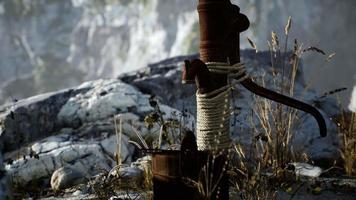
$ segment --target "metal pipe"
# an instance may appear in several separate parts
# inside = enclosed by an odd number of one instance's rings
[[[276,102],[292,107],[296,109],[301,110],[310,114],[315,118],[318,124],[320,132],[320,137],[325,137],[327,134],[327,129],[325,121],[323,117],[319,111],[314,107],[312,106],[292,98],[267,89],[260,86],[253,82],[251,78],[249,78],[240,83],[245,87],[245,88],[254,93],[258,95]]]

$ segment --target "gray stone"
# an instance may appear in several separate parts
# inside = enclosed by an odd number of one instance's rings
[[[33,144],[30,148],[32,152],[35,156],[31,156],[25,155],[25,159],[21,158],[15,160],[10,164],[6,165],[6,170],[9,175],[11,183],[12,184],[20,186],[24,186],[31,181],[52,176],[53,173],[56,169],[70,165],[70,168],[88,177],[99,173],[103,170],[109,171],[115,164],[114,156],[116,151],[116,139],[115,135],[105,138],[97,138],[96,140],[86,141],[76,141],[69,135],[62,134],[62,135],[53,136],[44,139]],[[125,162],[130,162],[133,151],[132,147],[128,147],[128,138],[124,135],[122,139],[121,156]]]
[[[101,80],[87,82],[79,86],[77,89],[86,88],[92,88],[86,92],[71,97],[61,109],[58,114],[58,121],[64,126],[76,127],[78,121],[80,125],[88,122],[92,122],[96,120],[111,118],[116,114],[122,112],[127,112],[131,109],[133,109],[138,113],[144,113],[152,110],[148,102],[148,97],[144,95],[129,85],[113,79]]]
[[[121,154],[120,156],[123,163],[130,163],[132,160],[132,156],[134,149],[133,150],[134,147],[128,144],[129,139],[128,136],[124,135],[122,136],[121,147]],[[110,153],[110,157],[115,157],[115,155],[117,152],[118,147],[117,136],[115,135],[113,135],[100,141],[100,144],[109,155]]]
[[[152,94],[157,96],[163,103],[168,105],[181,111],[186,110],[190,113],[195,113],[196,106],[195,99],[195,92],[196,90],[194,85],[183,85],[181,82],[181,69],[183,66],[183,60],[198,58],[200,55],[194,54],[195,55],[177,57],[161,61],[160,62],[148,65],[148,67],[132,72],[120,75],[119,79],[126,83],[136,86],[140,91],[146,94]]]
[[[137,119],[142,119],[149,112],[153,110],[148,101],[149,95],[144,95],[133,87],[118,80],[112,79],[105,79],[83,83],[78,87],[66,90],[41,95],[22,100],[12,104],[5,105],[0,108],[0,149],[4,152],[9,152],[15,150],[19,147],[35,141],[58,133],[65,130],[62,128],[72,129],[71,133],[82,136],[87,134],[88,138],[104,132],[108,132],[112,134],[114,130],[113,116],[122,113],[132,113],[131,116],[127,116],[128,120],[134,123],[144,133],[149,132],[144,127],[142,121],[137,121]],[[172,112],[178,112],[177,110],[167,107],[165,118],[170,118]],[[127,133],[132,133],[130,124],[124,126]]]
[[[138,168],[143,172],[143,178],[142,187],[148,188],[152,188],[153,183],[152,182],[153,178],[152,169],[152,157],[150,156],[147,156],[140,158],[135,161],[136,162],[131,163],[131,167]]]
[[[313,178],[319,177],[322,172],[322,169],[319,167],[315,166],[305,163],[292,163],[293,166],[294,164],[295,170],[296,175],[301,176],[305,176]]]
[[[52,175],[50,183],[51,183],[51,188],[55,191],[57,191],[65,189],[73,186],[77,184],[83,183],[86,179],[85,175],[79,171],[78,172],[75,168],[68,165],[55,170],[54,173]]]
[[[118,173],[119,173],[120,181],[124,182],[126,184],[124,185],[129,185],[133,187],[134,188],[141,188],[143,183],[144,177],[144,172],[140,168],[132,167],[120,167]]]
[[[84,88],[76,90],[71,89],[50,93],[40,95],[21,100],[15,103],[0,106],[0,143],[1,151],[6,152],[15,150],[19,147],[29,143],[46,137],[61,129],[59,122],[57,119],[57,114],[70,97],[86,90],[90,88]]]
[[[116,164],[115,157],[118,148],[115,125],[113,120],[115,115],[120,114],[123,120],[123,130],[121,156],[123,162],[131,163],[135,148],[127,142],[131,139],[137,140],[137,136],[132,129],[133,125],[145,136],[153,131],[146,128],[142,118],[153,110],[148,101],[149,95],[145,95],[132,86],[115,79],[105,79],[84,83],[78,87],[56,93],[48,94],[23,100],[13,105],[15,115],[19,114],[17,110],[22,110],[21,115],[25,115],[29,121],[24,121],[28,130],[36,130],[43,126],[59,128],[49,130],[44,134],[38,134],[38,137],[30,138],[25,142],[20,140],[24,135],[20,132],[16,132],[16,127],[7,125],[8,120],[11,120],[12,113],[5,109],[3,113],[3,117],[0,122],[5,122],[2,128],[4,139],[15,138],[12,143],[22,147],[10,152],[11,147],[2,149],[6,160],[12,160],[5,168],[9,175],[11,185],[25,186],[33,180],[49,178],[55,170],[69,164],[79,172],[89,176],[95,175],[102,170],[108,171]],[[162,117],[166,120],[180,115],[178,110],[160,103],[161,112],[167,113]],[[38,122],[32,116],[36,117],[38,114],[36,108],[40,109],[43,115],[51,116],[51,120]],[[188,124],[192,126],[194,119],[191,115]],[[1,140],[5,146],[11,144],[7,141]],[[46,113],[45,111],[52,112],[54,107],[57,113]],[[157,125],[152,130],[160,129]],[[62,102],[57,104],[56,98]],[[67,100],[62,99],[64,94]]]

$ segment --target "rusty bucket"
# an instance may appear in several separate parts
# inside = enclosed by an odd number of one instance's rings
[[[184,151],[162,150],[155,150],[149,152],[152,156],[153,188],[154,200],[180,200],[185,199],[194,200],[203,199],[224,200],[229,199],[229,192],[228,177],[225,172],[225,166],[226,156],[218,156],[213,159],[210,153],[205,151]],[[212,183],[206,183],[203,181],[207,175]],[[211,185],[210,191],[205,191],[207,184]],[[210,198],[206,198],[209,193]],[[200,190],[198,185],[201,185]]]

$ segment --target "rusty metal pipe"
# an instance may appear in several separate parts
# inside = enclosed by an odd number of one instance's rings
[[[279,103],[292,107],[296,109],[301,110],[310,114],[315,118],[318,124],[320,132],[320,137],[325,137],[327,134],[327,129],[325,121],[323,117],[319,111],[315,108],[312,106],[292,98],[267,89],[260,86],[253,82],[251,78],[249,78],[245,80],[240,83],[247,89],[255,94]]]

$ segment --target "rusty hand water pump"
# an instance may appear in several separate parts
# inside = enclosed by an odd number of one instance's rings
[[[205,63],[214,62],[228,63],[232,65],[240,62],[239,41],[239,34],[249,28],[249,21],[247,17],[240,13],[239,7],[230,3],[230,0],[200,0],[198,7],[200,30],[200,60],[185,61],[182,78],[182,82],[186,84],[196,84],[198,89],[198,93],[205,94],[227,85],[227,75],[216,73],[210,71]],[[251,78],[247,78],[239,82],[248,90],[258,95],[288,106],[301,110],[310,114],[316,119],[320,130],[320,135],[324,138],[327,134],[326,125],[324,119],[319,111],[314,107],[294,99],[267,89],[255,84]],[[247,75],[241,73],[241,77]]]
[[[230,101],[231,87],[229,83],[229,78],[233,78],[251,92],[279,103],[310,113],[316,120],[319,126],[321,136],[325,138],[327,130],[324,119],[317,109],[309,105],[257,85],[248,77],[240,60],[240,53],[239,34],[249,28],[249,20],[245,15],[241,14],[238,6],[231,4],[230,0],[199,0],[198,8],[200,31],[200,59],[185,61],[182,77],[182,82],[186,84],[197,84],[197,125],[196,136],[197,145],[191,142],[196,138],[192,132],[187,133],[189,140],[183,141],[181,151],[155,150],[152,154],[153,186],[155,200],[163,200],[200,199],[225,200],[229,199],[229,182],[225,169],[227,158],[224,154],[212,162],[209,158],[212,150],[219,149],[223,151],[231,145],[230,136]],[[207,196],[202,197],[199,193],[197,188],[188,183],[200,181],[201,169],[208,163],[212,164],[209,169],[211,174],[212,183],[201,183],[205,186],[217,184]]]

